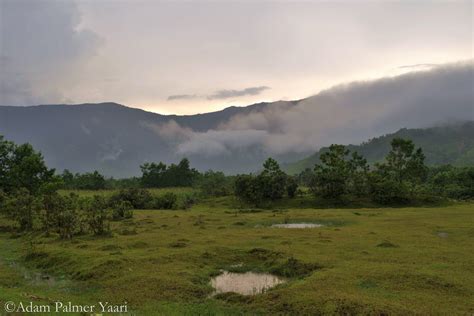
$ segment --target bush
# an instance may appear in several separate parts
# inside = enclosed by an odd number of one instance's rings
[[[173,209],[177,208],[177,205],[178,197],[175,193],[171,192],[168,192],[163,195],[154,198],[153,201],[152,205],[151,205],[153,209]]]
[[[112,218],[115,220],[128,219],[133,217],[133,207],[130,202],[126,201],[120,201],[120,202],[113,205],[112,208]]]
[[[110,197],[109,202],[109,206],[113,207],[123,202],[128,202],[133,209],[145,209],[150,206],[150,203],[152,203],[153,197],[150,192],[146,189],[138,188],[131,188],[127,189],[123,189],[118,192]]]
[[[94,196],[93,198],[88,200],[85,204],[84,209],[88,225],[89,225],[90,231],[96,235],[105,235],[110,233],[110,225],[109,221],[110,217],[109,212],[106,201],[103,197],[98,196]]]
[[[177,208],[180,209],[187,209],[197,202],[197,199],[196,194],[185,194],[178,200],[178,204]]]
[[[9,196],[6,199],[4,203],[4,210],[7,216],[18,223],[20,230],[23,231],[32,230],[35,216],[37,214],[40,205],[38,199],[31,195],[27,189],[22,188]]]
[[[74,201],[70,200],[66,209],[59,213],[57,219],[57,230],[61,239],[71,239],[78,229],[78,212],[77,205]]]

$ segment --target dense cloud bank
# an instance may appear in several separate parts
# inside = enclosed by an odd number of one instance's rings
[[[72,102],[63,95],[65,88],[75,86],[82,78],[77,73],[83,72],[84,65],[96,52],[103,40],[90,30],[80,28],[81,18],[80,12],[74,2],[45,0],[39,1],[11,0],[1,0],[0,5],[0,105],[26,105],[56,102]]]
[[[430,126],[448,121],[474,120],[473,65],[472,61],[458,63],[434,66],[429,70],[413,72],[407,74],[370,81],[361,81],[337,86],[294,104],[287,102],[274,103],[262,110],[243,115],[236,115],[216,129],[203,132],[195,132],[188,128],[183,128],[173,121],[154,128],[160,135],[175,143],[176,153],[182,155],[198,155],[211,156],[230,155],[237,150],[241,151],[251,147],[261,147],[263,151],[269,154],[279,155],[291,152],[306,152],[334,143],[359,143],[372,137],[397,130],[402,127],[413,128]]]

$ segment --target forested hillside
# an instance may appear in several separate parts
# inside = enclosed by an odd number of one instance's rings
[[[467,122],[434,127],[423,129],[401,129],[394,133],[371,139],[359,145],[349,145],[346,147],[352,151],[356,151],[366,157],[369,163],[381,162],[390,149],[390,143],[392,139],[396,137],[410,139],[418,146],[422,148],[426,156],[426,163],[429,165],[436,165],[451,164],[457,166],[465,166],[474,165],[474,121]],[[320,162],[319,158],[322,153],[328,151],[328,147],[323,147],[319,151],[304,159],[291,164],[286,165],[285,168],[289,173],[294,174],[301,172],[306,168],[313,168],[315,164]]]

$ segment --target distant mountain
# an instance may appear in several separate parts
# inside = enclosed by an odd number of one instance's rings
[[[333,143],[356,144],[365,139],[393,131],[401,127],[414,128],[433,126],[438,122],[455,121],[474,121],[474,92],[472,88],[474,65],[471,61],[438,66],[429,71],[415,71],[398,76],[338,85],[301,100],[254,104],[246,107],[230,107],[218,112],[184,116],[161,115],[113,103],[70,105],[44,105],[24,107],[0,106],[0,134],[17,143],[29,142],[42,152],[48,165],[61,171],[66,168],[74,172],[98,170],[106,175],[120,177],[140,175],[139,166],[145,162],[176,162],[185,156],[190,159],[192,166],[201,170],[211,169],[234,173],[256,171],[269,155],[282,163],[298,160],[308,156],[321,146]],[[396,136],[410,138],[423,147],[429,164],[453,163],[459,165],[473,163],[473,123],[424,129],[405,129],[353,147],[366,156],[370,162],[381,161],[388,151],[390,139]],[[319,152],[288,167],[290,171],[297,172],[318,162]]]
[[[423,129],[401,129],[394,133],[372,139],[359,145],[349,145],[346,147],[352,151],[356,151],[366,157],[369,163],[382,162],[390,149],[390,143],[393,138],[399,137],[413,140],[416,146],[422,148],[428,165],[435,165],[450,164],[458,166],[474,166],[474,121],[464,122]],[[315,164],[320,162],[319,158],[321,154],[327,151],[328,147],[323,147],[317,152],[306,158],[284,166],[285,170],[292,174],[296,174],[302,171],[306,168],[313,168]]]
[[[17,143],[29,143],[42,152],[48,165],[59,170],[68,169],[75,172],[98,170],[109,176],[126,177],[140,174],[139,165],[148,161],[176,162],[183,157],[175,153],[174,143],[156,132],[156,127],[174,120],[180,126],[198,132],[204,132],[215,128],[235,115],[261,111],[273,103],[260,103],[244,107],[230,107],[220,111],[203,114],[179,116],[175,115],[162,115],[113,103],[101,103],[99,104],[62,105],[45,105],[22,107],[0,106],[0,134]],[[240,172],[256,170],[267,156],[259,147],[242,155],[235,155],[232,160],[198,156],[190,157],[192,166],[202,170],[212,169],[230,172]],[[286,155],[288,160],[303,156]],[[292,105],[296,102],[285,102]]]

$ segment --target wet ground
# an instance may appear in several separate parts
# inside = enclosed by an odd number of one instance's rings
[[[270,227],[281,228],[291,228],[295,229],[312,228],[318,228],[323,226],[325,226],[321,224],[309,223],[289,223],[285,224],[274,224]]]
[[[215,294],[230,292],[232,292],[244,295],[254,295],[262,293],[271,288],[277,285],[285,282],[285,280],[271,274],[265,273],[256,273],[252,272],[240,273],[235,273],[224,271],[223,273],[211,279],[211,284],[215,290]]]

